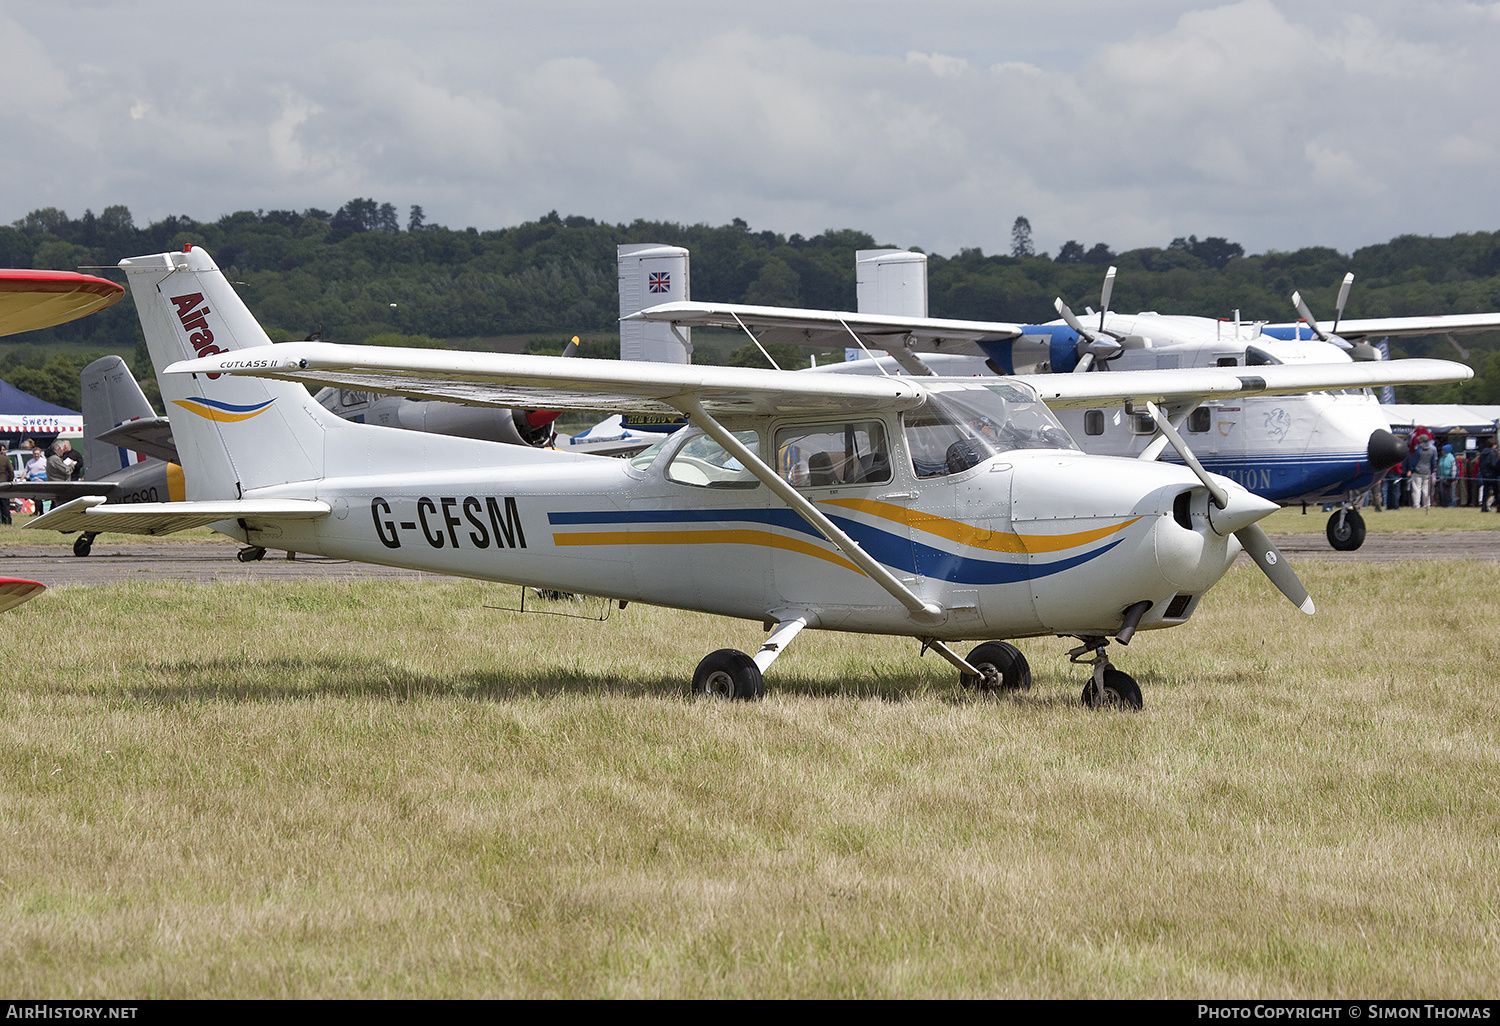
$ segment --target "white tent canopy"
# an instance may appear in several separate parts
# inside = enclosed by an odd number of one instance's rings
[[[1417,405],[1388,404],[1379,406],[1395,434],[1409,434],[1416,426],[1426,426],[1435,434],[1465,433],[1473,435],[1488,435],[1496,433],[1496,422],[1500,415],[1500,406],[1488,405],[1433,404]]]

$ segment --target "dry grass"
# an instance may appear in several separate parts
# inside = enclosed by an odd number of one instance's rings
[[[0,992],[17,996],[450,996],[1485,996],[1500,988],[1500,754],[1490,693],[1500,567],[1490,564],[1350,565],[1308,562],[1301,570],[1319,602],[1317,618],[1295,614],[1248,565],[1239,565],[1186,629],[1141,635],[1120,662],[1143,682],[1148,709],[1139,715],[1091,714],[1075,704],[1082,680],[1056,640],[1026,642],[1038,683],[1030,695],[995,700],[956,696],[948,667],[909,642],[805,633],[771,672],[766,702],[729,705],[689,701],[683,680],[707,649],[758,644],[758,627],[634,605],[602,625],[484,611],[515,593],[468,582],[56,589],[8,616],[13,644],[3,653],[15,676],[0,692]]]
[[[1415,509],[1404,507],[1395,510],[1377,511],[1367,507],[1360,511],[1369,533],[1500,530],[1500,515],[1482,512],[1476,507]],[[1330,514],[1317,506],[1310,506],[1304,516],[1300,507],[1289,507],[1273,514],[1262,521],[1262,526],[1271,534],[1324,533]]]

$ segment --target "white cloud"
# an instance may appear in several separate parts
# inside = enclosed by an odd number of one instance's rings
[[[843,5],[813,9],[770,0],[759,7],[707,2],[673,21],[642,21],[614,6],[570,2],[560,15],[444,3],[420,18],[404,5],[373,3],[352,19],[313,8],[280,6],[283,16],[306,12],[301,29],[288,38],[260,18],[207,8],[198,27],[212,59],[184,61],[162,29],[174,8],[100,7],[70,21],[44,5],[0,0],[0,84],[10,101],[0,114],[8,221],[37,206],[131,205],[139,222],[173,212],[208,218],[240,207],[333,207],[355,195],[424,206],[433,221],[498,227],[554,209],[614,220],[649,218],[722,223],[735,216],[788,233],[857,226],[886,241],[951,252],[964,245],[1004,251],[1015,215],[1028,215],[1042,249],[1072,238],[1122,247],[1163,244],[1175,235],[1229,235],[1253,250],[1319,243],[1351,248],[1408,231],[1439,234],[1494,226],[1500,211],[1492,174],[1500,132],[1497,7],[1433,0],[1414,12],[1391,0],[1305,6],[1274,0],[1198,5],[1157,0],[1131,8],[1072,0],[1041,8],[1023,4]]]

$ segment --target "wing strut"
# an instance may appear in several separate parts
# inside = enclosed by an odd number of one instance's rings
[[[1172,427],[1180,431],[1187,419],[1201,404],[1201,399],[1189,403],[1170,406],[1164,410]],[[1157,460],[1170,441],[1165,434],[1158,430],[1143,451],[1137,458],[1149,462]]]
[[[783,370],[762,344],[759,339],[744,323],[740,318],[737,313],[733,313],[734,319],[751,339],[752,341],[775,370]]]
[[[943,610],[937,604],[925,602],[864,551],[855,540],[841,530],[811,502],[803,496],[730,432],[704,411],[697,396],[668,400],[740,462],[774,493],[841,551],[862,571],[908,609],[913,621],[925,624],[939,624],[944,618]]]
[[[876,358],[866,345],[864,341],[848,324],[843,318],[839,318],[839,323],[854,340],[858,346],[865,354],[869,358],[875,362],[876,369],[888,377],[892,376],[878,363]]]

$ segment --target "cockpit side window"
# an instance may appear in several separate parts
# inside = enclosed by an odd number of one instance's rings
[[[887,483],[891,480],[890,449],[884,424],[878,420],[829,424],[790,426],[776,432],[777,468],[782,477],[795,487],[804,488]]]
[[[932,392],[923,408],[903,414],[903,427],[915,474],[920,478],[932,478],[963,472],[997,454],[1018,449],[1041,448],[1077,450],[1073,440],[1035,395],[1013,385],[997,384],[974,388]]]
[[[750,471],[708,435],[700,434],[687,441],[672,455],[665,471],[667,480],[680,484],[709,488],[748,489],[757,487],[759,482]],[[734,436],[754,453],[759,450],[759,436],[755,430],[733,431]]]

